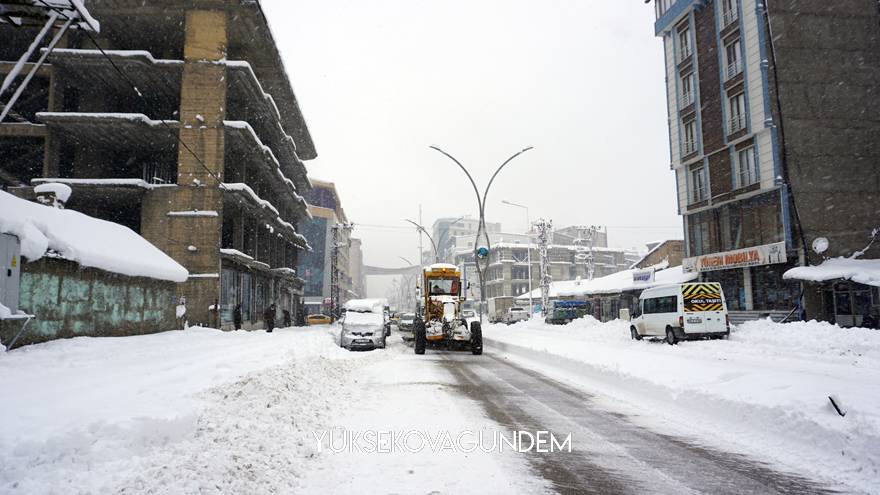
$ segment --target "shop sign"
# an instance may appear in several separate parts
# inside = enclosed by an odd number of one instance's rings
[[[652,267],[651,269],[635,270],[632,272],[633,283],[653,283],[655,280],[655,271]]]
[[[784,263],[788,260],[784,242],[771,244],[731,251],[711,254],[684,259],[682,264],[684,273],[698,273],[730,269]]]

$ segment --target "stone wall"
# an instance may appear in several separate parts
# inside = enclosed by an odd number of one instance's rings
[[[27,263],[22,267],[20,309],[36,316],[16,343],[16,347],[55,339],[82,336],[122,336],[152,333],[181,328],[176,319],[177,283],[141,277],[129,277],[91,268],[84,268],[73,262],[58,259],[44,258],[38,261]],[[21,327],[21,320],[0,322],[0,342],[8,346]]]

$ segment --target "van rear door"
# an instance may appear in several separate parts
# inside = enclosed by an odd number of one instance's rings
[[[684,333],[722,333],[727,331],[726,313],[721,285],[717,283],[692,283],[681,285],[681,295],[683,307]]]

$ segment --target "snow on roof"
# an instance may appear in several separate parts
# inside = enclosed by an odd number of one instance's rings
[[[67,202],[72,192],[70,186],[60,183],[44,183],[34,187],[34,193],[38,194],[47,193],[54,193],[56,198],[65,204]]]
[[[65,178],[35,178],[30,180],[32,184],[53,183],[57,183],[71,185],[111,186],[127,186],[140,187],[146,189],[151,189],[159,187],[163,187],[176,186],[176,184],[152,184],[138,178],[118,179],[120,178],[102,179],[87,179]]]
[[[783,279],[788,279],[821,282],[839,279],[851,280],[861,284],[880,287],[880,259],[862,259],[838,257],[829,259],[817,266],[804,266],[792,268],[783,274]]]
[[[146,277],[177,282],[185,282],[188,276],[187,270],[132,230],[121,225],[88,216],[76,211],[58,209],[25,200],[0,190],[0,232],[16,235],[21,243],[21,254],[31,261],[40,260],[49,250],[62,258],[76,262],[83,266],[96,268],[125,275]]]
[[[578,280],[551,282],[549,297],[553,298],[560,297],[573,297],[603,294],[613,294],[625,291],[646,289],[657,286],[689,282],[697,278],[698,274],[694,273],[684,273],[681,266],[668,268],[668,263],[663,263],[650,267],[655,269],[655,282],[633,282],[633,275],[634,269],[625,270],[592,280]],[[540,289],[532,290],[532,298],[539,298],[541,294]],[[518,300],[528,300],[529,293],[517,297]]]

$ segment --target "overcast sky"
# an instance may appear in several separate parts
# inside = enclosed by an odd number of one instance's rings
[[[348,218],[357,224],[355,236],[362,238],[366,264],[400,267],[399,255],[416,260],[418,236],[402,219],[417,219],[420,203],[426,228],[437,218],[477,213],[476,199],[469,182],[452,161],[427,147],[436,144],[463,161],[482,188],[495,168],[509,156],[528,145],[536,148],[516,159],[498,176],[487,201],[487,221],[502,222],[505,231],[525,231],[525,211],[499,203],[503,199],[529,205],[531,218],[546,217],[559,227],[577,224],[609,226],[609,245],[641,248],[649,240],[682,237],[669,158],[662,43],[653,36],[653,7],[637,0],[263,0],[264,5],[319,155],[307,164],[311,176],[336,183]],[[370,280],[371,296],[381,296],[387,280]]]

